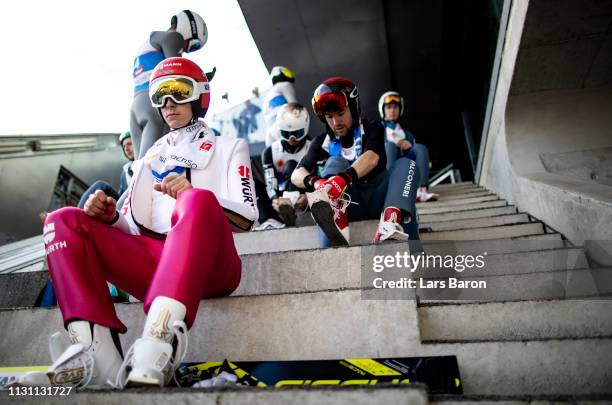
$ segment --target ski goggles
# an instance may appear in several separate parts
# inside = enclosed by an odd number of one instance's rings
[[[348,104],[346,97],[342,92],[333,91],[330,87],[325,84],[321,84],[315,91],[312,101],[313,110],[317,116],[322,116],[327,112],[340,112],[345,110]]]
[[[398,95],[389,95],[384,98],[383,103],[384,104],[394,103],[401,104],[401,97]]]
[[[153,107],[162,108],[168,97],[178,104],[182,104],[197,100],[201,94],[210,92],[208,82],[196,82],[193,78],[185,76],[167,76],[154,80],[149,87],[149,93],[151,102]]]
[[[282,69],[281,67],[281,71],[283,75],[290,79],[295,79],[295,75],[294,72],[287,68],[283,67]]]
[[[198,39],[191,39],[188,44],[186,52],[189,53],[196,51],[202,48],[202,44],[200,40]]]
[[[287,141],[291,141],[292,139],[298,141],[300,141],[305,138],[307,134],[306,134],[304,129],[301,129],[293,131],[280,130],[280,134],[283,139]]]

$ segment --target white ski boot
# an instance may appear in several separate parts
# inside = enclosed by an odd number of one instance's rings
[[[78,388],[91,387],[101,388],[105,386],[108,380],[116,375],[122,363],[121,355],[114,342],[109,328],[94,323],[93,328],[93,338],[89,321],[73,321],[67,326],[72,345],[62,351],[59,332],[51,336],[49,346],[53,364],[46,372],[30,372],[20,377],[15,383],[16,385],[29,386],[33,385],[38,386],[74,386]]]
[[[157,297],[150,307],[142,337],[136,340],[126,355],[113,387],[121,389],[127,386],[165,386],[173,379],[175,371],[180,365],[183,360],[187,350],[187,327],[183,321],[186,311],[186,307],[178,301],[167,297]],[[172,343],[175,336],[177,340],[177,347],[174,353]]]

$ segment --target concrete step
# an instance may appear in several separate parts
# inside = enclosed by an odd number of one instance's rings
[[[437,190],[433,189],[429,192],[434,192],[438,194],[442,197],[451,196],[455,196],[465,194],[477,193],[482,192],[486,192],[484,191],[491,192],[487,189],[479,186],[474,186],[467,188],[463,188],[455,190],[450,189],[444,190]]]
[[[300,288],[304,286],[300,291],[327,289],[336,286],[343,287],[347,285],[358,286],[360,275],[355,270],[351,271],[351,260],[360,260],[360,254],[354,249],[339,248],[347,250],[340,256],[342,260],[338,261],[338,255],[335,249],[297,251],[290,254],[286,252],[272,252],[242,255],[244,267],[241,284],[236,294],[250,294],[289,291],[289,286]],[[497,239],[477,241],[433,241],[424,243],[427,254],[465,254],[478,255],[486,251],[490,255],[565,248],[566,244],[558,234],[544,234],[512,239]],[[4,292],[0,297],[0,308],[31,307],[35,301],[37,296],[49,278],[48,271],[0,275],[0,291]],[[396,251],[405,249],[406,245],[402,242],[394,242],[375,249],[392,254]],[[335,271],[326,273],[316,270],[324,263],[335,263]],[[296,268],[304,270],[291,277]],[[249,286],[251,292],[247,292],[245,286]]]
[[[293,252],[289,255],[281,253],[250,255],[243,257],[243,273],[240,285],[234,295],[255,295],[321,291],[364,287],[370,288],[366,272],[371,273],[370,259],[374,254],[394,256],[397,252],[406,250],[404,244],[381,247],[354,247]],[[497,275],[517,275],[558,271],[568,269],[583,269],[588,266],[583,250],[576,248],[567,248],[525,252],[494,254],[485,253],[485,267],[481,269],[467,270],[461,276],[466,277],[489,277]],[[415,277],[447,277],[460,276],[452,270],[445,269],[421,268],[414,273]],[[406,270],[402,268],[398,273],[404,277]]]
[[[479,395],[461,396],[429,395],[429,404],[434,405],[481,405],[485,404],[508,405],[603,405],[609,405],[612,399],[609,395],[600,396],[587,395],[576,396],[578,395],[557,396],[531,396],[527,395],[497,396],[485,396]]]
[[[429,227],[434,231],[441,231],[463,229],[487,227],[505,225],[524,223],[529,223],[530,221],[528,214],[511,214],[509,215],[501,215],[493,217],[488,217],[447,221],[440,221],[428,223],[424,221],[420,227]]]
[[[189,404],[208,405],[253,405],[257,404],[274,405],[294,404],[311,405],[329,404],[338,405],[368,405],[379,402],[393,404],[428,405],[428,399],[426,387],[419,384],[398,386],[354,386],[346,387],[336,386],[318,387],[314,386],[277,389],[266,389],[250,387],[228,387],[213,389],[185,388],[132,388],[122,391],[100,390],[72,391],[69,396],[52,396],[36,397],[35,403],[44,405],[74,403],[78,404],[99,405],[163,404],[178,404],[185,405]],[[10,403],[32,401],[31,397],[9,396],[7,391],[0,391],[0,402]]]
[[[428,265],[416,270],[414,275],[419,277],[434,278],[442,278],[452,276],[458,276],[467,279],[503,275],[514,275],[576,269],[584,269],[589,267],[584,250],[580,248],[565,248],[503,254],[490,254],[486,250],[478,253],[483,256],[483,266],[479,268],[469,269],[460,274],[454,274],[434,262],[435,256],[428,258],[431,260]],[[432,256],[429,250],[428,255]],[[380,252],[379,248],[376,253]]]
[[[471,341],[505,341],[599,337],[612,337],[612,300],[554,300],[550,301],[532,301],[424,306],[417,308],[422,341],[441,341],[448,342]]]
[[[457,205],[437,207],[432,206],[432,207],[427,206],[427,203],[418,209],[419,214],[432,214],[449,212],[453,212],[473,210],[485,208],[503,207],[508,205],[505,200],[495,200],[493,201],[489,201],[483,202]]]
[[[492,192],[484,187],[476,186],[472,186],[470,187],[464,187],[456,189],[448,189],[444,190],[430,189],[429,192],[438,194],[441,197],[446,197],[462,195],[477,193],[482,193],[483,191]]]
[[[359,291],[342,291],[255,297],[233,297],[202,301],[198,316],[199,320],[191,331],[187,361],[205,359],[272,360],[324,359],[350,357],[364,357],[457,355],[465,393],[469,395],[556,395],[611,394],[612,387],[609,383],[612,372],[612,342],[609,338],[515,342],[448,343],[421,344],[415,306],[412,300],[387,301],[363,300]],[[29,310],[0,311],[0,327],[6,331],[0,361],[5,366],[48,363],[46,338],[61,325],[59,310]],[[140,334],[144,319],[141,304],[117,305],[120,316],[131,328],[127,335],[121,337],[125,346]]]
[[[418,209],[429,207],[429,208],[440,207],[450,207],[458,205],[463,205],[482,202],[498,200],[498,196],[494,194],[488,194],[490,195],[478,196],[463,196],[463,198],[452,199],[450,200],[440,201],[420,202],[416,204]]]
[[[437,355],[452,354],[457,355],[465,395],[507,395],[512,396],[555,395],[611,395],[612,385],[608,382],[612,381],[612,340],[607,338],[597,339],[549,340],[539,341],[507,342],[450,343],[422,344],[420,355]]]
[[[475,187],[479,187],[479,186],[470,181],[465,181],[467,182],[448,183],[444,184],[439,184],[430,188],[433,190],[455,190],[465,188]]]
[[[370,246],[295,251],[290,253],[283,252],[242,255],[242,280],[234,295],[254,295],[310,292],[352,288],[359,288],[362,284],[361,262],[373,253],[378,254],[393,255],[406,250],[406,244],[399,242],[376,247]],[[480,255],[486,252],[486,266],[477,272],[477,275],[489,276],[499,274],[514,274],[549,271],[567,268],[582,268],[588,266],[582,250],[574,248],[561,248],[563,244],[562,240],[528,239],[523,241],[517,240],[492,241],[464,243],[436,243],[426,246],[429,255],[463,254]],[[0,297],[0,308],[32,307],[37,295],[50,277],[46,271],[0,276],[0,290],[7,292]],[[430,278],[452,276],[452,270],[442,269],[417,270],[414,275]],[[329,271],[330,266],[333,266],[333,271]]]
[[[517,210],[515,206],[502,206],[502,207],[478,209],[464,211],[432,214],[421,214],[419,211],[419,223],[429,224],[434,222],[447,221],[451,221],[475,218],[485,218],[500,215],[516,214]]]
[[[264,252],[285,251],[308,249],[314,249],[319,247],[319,231],[315,226],[298,228],[267,231],[263,234],[259,232],[252,232],[233,235],[239,254]],[[545,233],[542,223],[529,223],[523,224],[496,226],[458,230],[453,230],[425,233],[421,233],[420,237],[422,241],[443,240],[478,240],[521,237]],[[355,222],[350,225],[351,245],[370,244],[378,224],[377,220]]]
[[[489,191],[485,190],[478,190],[476,191],[472,191],[463,193],[451,194],[445,194],[441,195],[437,201],[450,201],[458,199],[467,198],[478,197],[492,195],[494,194]]]
[[[272,360],[325,359],[351,357],[373,357],[368,354],[378,353],[377,357],[394,356],[401,353],[412,353],[408,348],[420,342],[415,300],[388,301],[364,300],[359,290],[344,290],[327,292],[223,298],[203,300],[198,311],[198,319],[190,332],[188,353],[185,361],[234,359],[243,361]],[[63,326],[59,309],[22,309],[18,310],[0,311],[0,328],[4,331],[3,344],[0,350],[0,364],[7,366],[48,364],[49,360],[47,340],[51,334]],[[125,349],[141,334],[145,322],[141,303],[116,305],[118,315],[129,328],[129,332],[121,336],[122,344]]]
[[[544,234],[544,227],[542,223],[530,223],[526,224],[506,225],[501,226],[485,227],[462,230],[444,231],[420,234],[420,239],[424,241],[439,240],[478,240],[489,239],[510,238],[540,234]]]
[[[423,305],[440,304],[456,304],[482,302],[493,302],[560,299],[581,298],[606,299],[612,297],[612,271],[608,268],[599,268],[595,269],[582,269],[551,271],[528,273],[517,275],[505,275],[474,277],[461,277],[460,281],[471,281],[477,283],[485,283],[467,288],[418,288],[417,293]],[[378,290],[381,297],[392,296],[396,291],[382,291]],[[446,277],[437,279],[449,283],[452,276],[447,273]],[[423,278],[424,283],[432,280]]]

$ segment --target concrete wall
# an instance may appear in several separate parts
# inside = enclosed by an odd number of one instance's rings
[[[0,201],[0,245],[6,243],[41,234],[42,226],[39,214],[48,208],[61,164],[89,185],[98,179],[106,181],[118,189],[122,165],[127,162],[117,142],[117,134],[88,134],[77,135],[4,136],[0,140],[0,147],[13,142],[25,142],[29,144],[44,139],[61,141],[82,139],[86,138],[95,140],[95,146],[81,150],[70,148],[53,151],[33,151],[29,147],[23,151],[0,153],[0,183],[3,189]]]
[[[612,147],[612,76],[610,34],[612,23],[612,2],[573,1],[553,2],[546,0],[514,0],[512,6],[503,54],[499,81],[494,100],[491,125],[488,132],[479,183],[493,190],[519,207],[546,222],[573,242],[588,247],[592,259],[609,264],[612,235],[612,187],[587,179],[560,172],[551,173],[542,163],[543,156],[568,153],[571,159],[585,154],[571,153]],[[612,162],[600,162],[603,167],[609,167]],[[583,166],[586,162],[571,162]]]

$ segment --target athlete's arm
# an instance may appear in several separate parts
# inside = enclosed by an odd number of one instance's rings
[[[291,176],[291,181],[297,188],[307,189],[309,188],[304,182],[305,177],[310,175],[316,168],[317,163],[327,157],[328,157],[327,153],[323,150],[322,145],[325,138],[325,133],[317,137],[311,142],[307,153],[299,162],[297,167],[293,172]]]
[[[296,187],[303,188],[307,188],[304,184],[304,178],[310,174],[310,173],[306,168],[302,167],[297,167],[293,172],[291,176],[291,181]]]
[[[292,103],[296,103],[297,101],[296,92],[295,94],[295,89],[292,83],[288,82],[283,82],[282,85],[279,90],[280,90],[287,101],[288,102]]]
[[[237,139],[232,153],[227,175],[228,183],[229,199],[218,198],[220,204],[224,210],[226,216],[232,225],[235,231],[249,231],[258,216],[258,212],[256,204],[256,199],[254,183],[250,163],[250,158],[248,144],[244,139]]]
[[[177,32],[173,31],[168,31],[166,32],[155,32],[151,37],[151,44],[159,48],[163,53],[165,58],[181,56],[183,49],[184,40],[181,34]]]
[[[367,150],[351,165],[356,172],[359,178],[366,176],[371,171],[377,166],[380,158],[378,154],[372,150]]]

